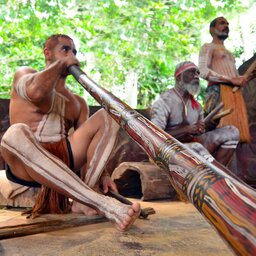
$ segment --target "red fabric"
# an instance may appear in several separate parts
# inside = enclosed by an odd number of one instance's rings
[[[199,104],[191,94],[190,93],[190,97],[192,108],[192,109],[196,108],[199,109],[200,105]]]
[[[197,69],[197,66],[193,63],[189,63],[181,67],[177,70],[176,69],[175,76],[175,77],[179,76],[182,72],[186,71],[186,70],[194,68]]]

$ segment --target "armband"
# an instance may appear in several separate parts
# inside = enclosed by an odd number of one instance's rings
[[[30,101],[31,101],[27,94],[26,87],[26,82],[27,82],[29,78],[30,80],[31,75],[26,75],[24,76],[20,79],[19,80],[15,87],[15,89],[18,95],[22,97],[22,98],[27,100]]]

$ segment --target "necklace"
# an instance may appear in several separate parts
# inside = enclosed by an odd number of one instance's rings
[[[174,90],[177,95],[181,100],[184,107],[185,117],[187,117],[187,112],[188,112],[186,104],[183,98],[180,94],[176,88],[174,88]]]

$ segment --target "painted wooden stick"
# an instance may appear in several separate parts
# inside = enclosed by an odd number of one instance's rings
[[[237,255],[256,255],[256,191],[240,180],[227,169],[220,165],[216,165],[207,161],[202,157],[191,150],[171,136],[159,128],[112,94],[94,82],[77,66],[70,66],[69,71],[77,80],[105,109],[111,116],[147,153],[154,161],[159,166],[168,172],[173,186],[181,196],[192,203],[199,211],[208,220],[230,247]],[[173,164],[177,168],[170,168]]]

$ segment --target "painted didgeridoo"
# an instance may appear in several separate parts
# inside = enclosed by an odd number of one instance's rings
[[[209,162],[167,133],[157,127],[151,122],[105,89],[98,85],[92,80],[78,67],[73,65],[69,67],[69,71],[75,78],[102,106],[110,115],[129,135],[132,139],[136,141],[155,163],[167,172],[171,182],[175,189],[185,200],[190,201],[217,231],[224,240],[237,255],[256,255],[256,191],[228,171],[225,167],[219,166]]]

